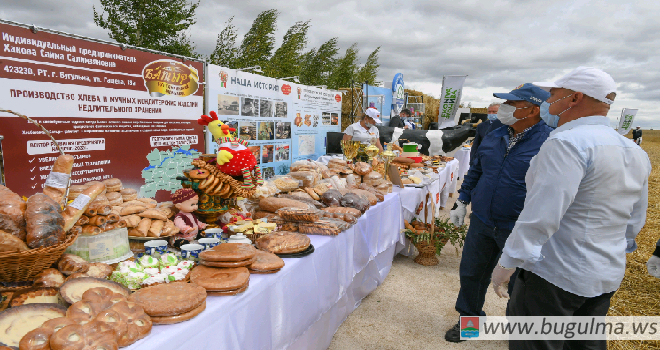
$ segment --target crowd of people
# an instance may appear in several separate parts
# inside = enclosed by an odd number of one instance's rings
[[[471,165],[459,191],[459,197],[450,213],[453,224],[462,225],[471,204],[470,223],[460,264],[460,287],[455,306],[460,316],[485,316],[483,309],[487,289],[491,283],[498,297],[509,298],[506,311],[507,316],[606,316],[612,295],[619,287],[625,273],[626,255],[637,248],[635,238],[645,224],[651,163],[646,153],[640,148],[641,130],[636,128],[633,143],[610,127],[607,114],[616,96],[616,84],[610,75],[596,68],[579,67],[554,82],[526,83],[507,93],[495,93],[494,97],[504,100],[501,104],[491,104],[488,109],[488,121],[480,124],[473,144]],[[607,349],[606,340],[520,340],[509,342],[509,349]],[[648,265],[650,274],[660,277],[660,242]],[[446,341],[461,342],[459,322],[445,333]]]

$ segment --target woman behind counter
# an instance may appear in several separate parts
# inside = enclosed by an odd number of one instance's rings
[[[353,140],[362,142],[364,144],[370,144],[371,139],[375,138],[377,147],[382,153],[383,149],[379,137],[379,131],[375,126],[377,122],[380,122],[379,113],[377,109],[372,107],[367,109],[364,116],[357,122],[348,126],[344,132],[343,140]]]

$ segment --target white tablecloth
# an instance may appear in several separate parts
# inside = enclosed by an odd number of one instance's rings
[[[316,252],[303,258],[285,259],[285,266],[279,273],[268,275],[251,275],[250,285],[246,292],[236,296],[217,297],[208,296],[206,310],[197,317],[180,324],[154,326],[151,335],[125,349],[153,349],[157,350],[178,349],[307,349],[326,349],[338,327],[353,310],[359,306],[361,300],[383,282],[389,271],[397,246],[405,241],[400,231],[403,226],[400,195],[395,192],[386,196],[384,201],[368,210],[353,227],[337,236],[309,236]]]
[[[459,161],[459,163],[458,178],[462,178],[466,175],[470,165],[470,154],[471,150],[470,148],[466,149],[460,148],[460,149],[456,151],[454,155],[455,159]]]
[[[447,163],[440,175],[441,180],[444,176],[444,183],[442,180],[438,183],[440,195],[439,202],[439,207],[445,207],[450,193],[455,193],[457,189],[457,175],[460,163],[456,158]]]

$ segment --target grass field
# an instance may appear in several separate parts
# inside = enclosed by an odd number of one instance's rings
[[[649,276],[645,264],[654,251],[656,242],[660,237],[660,131],[652,131],[644,130],[642,147],[648,154],[653,167],[649,180],[649,201],[646,224],[637,238],[638,250],[627,255],[627,267],[624,279],[619,289],[612,299],[609,316],[660,316],[660,279]],[[609,344],[608,349],[660,349],[660,341],[616,341]],[[626,136],[631,138],[631,133]]]

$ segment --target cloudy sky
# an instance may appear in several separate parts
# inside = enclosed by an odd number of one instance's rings
[[[287,28],[297,21],[310,19],[309,47],[317,46],[332,37],[338,37],[342,50],[358,41],[362,60],[376,47],[381,46],[379,79],[389,85],[395,73],[403,73],[406,86],[439,97],[443,75],[468,74],[462,99],[476,107],[483,107],[495,100],[491,93],[508,91],[525,82],[552,80],[581,65],[598,67],[610,73],[618,84],[618,95],[609,115],[614,124],[624,107],[640,109],[635,122],[645,128],[660,128],[660,38],[659,3],[652,1],[615,1],[467,0],[457,1],[435,0],[409,1],[394,0],[366,1],[235,1],[201,0],[196,24],[189,32],[200,53],[209,54],[214,48],[217,35],[232,15],[241,36],[245,33],[258,13],[274,7],[281,12],[278,22],[278,44]],[[1,0],[0,18],[46,27],[102,39],[108,39],[106,32],[95,25],[92,18],[92,6],[100,7],[98,0]]]

